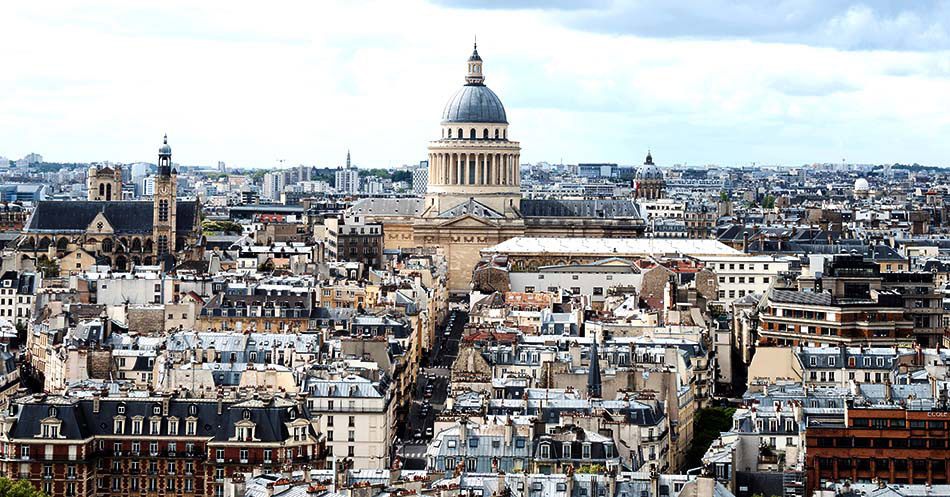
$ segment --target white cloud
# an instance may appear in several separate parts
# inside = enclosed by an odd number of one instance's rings
[[[4,76],[0,82],[0,154],[16,158],[34,150],[56,160],[152,160],[161,134],[168,131],[176,159],[188,164],[275,165],[280,158],[291,164],[339,165],[349,147],[360,166],[387,166],[424,160],[428,140],[437,136],[442,106],[461,83],[472,35],[478,34],[488,82],[506,104],[513,138],[522,142],[524,160],[640,162],[648,146],[661,162],[716,163],[795,163],[825,160],[948,162],[947,120],[939,111],[950,104],[950,63],[943,52],[860,51],[736,39],[705,40],[648,38],[574,30],[535,10],[466,10],[421,2],[261,3],[238,2],[100,3],[78,6],[21,5],[0,7],[7,43],[0,45]],[[906,30],[929,25],[909,17],[883,23],[859,8],[849,9],[835,29],[841,35],[878,28],[896,39]]]

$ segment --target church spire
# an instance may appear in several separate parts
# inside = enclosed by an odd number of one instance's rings
[[[588,376],[588,382],[587,386],[588,392],[588,398],[601,398],[602,392],[602,383],[596,339],[595,337],[590,350],[590,358]]]
[[[351,166],[351,158],[350,151],[348,148],[346,159],[346,167],[348,170]]]
[[[468,71],[466,77],[466,83],[470,85],[482,85],[484,82],[484,78],[482,70],[482,60],[477,51],[477,41],[474,45],[473,51],[467,62],[467,67]]]

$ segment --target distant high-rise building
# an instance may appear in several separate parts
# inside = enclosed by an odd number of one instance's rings
[[[281,198],[281,194],[286,184],[285,180],[286,180],[284,172],[280,171],[270,172],[264,175],[263,184],[262,197],[276,201]]]
[[[352,166],[350,153],[348,150],[346,161],[346,167],[342,169],[337,170],[335,174],[335,187],[338,192],[350,194],[354,194],[359,193],[360,182],[358,169]]]
[[[428,170],[429,162],[426,160],[420,162],[419,166],[412,170],[412,190],[415,195],[422,196],[426,194],[428,181]]]
[[[148,197],[153,196],[155,191],[155,182],[153,176],[148,176],[142,180],[142,188],[141,195]]]
[[[227,173],[227,170],[226,165],[224,161],[218,161],[218,171],[221,173]]]

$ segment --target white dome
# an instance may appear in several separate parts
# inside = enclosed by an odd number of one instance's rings
[[[859,192],[865,192],[869,191],[869,185],[868,181],[864,178],[858,178],[854,184],[854,191]]]

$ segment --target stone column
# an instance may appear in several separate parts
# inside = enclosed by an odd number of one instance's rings
[[[515,184],[520,186],[520,153],[514,155],[514,160],[513,169],[515,180]]]
[[[485,170],[483,162],[484,154],[480,153],[476,153],[476,178],[475,185],[485,185]]]
[[[502,184],[506,186],[510,183],[510,177],[509,172],[507,166],[507,154],[503,153],[499,155],[500,163],[500,167],[502,171]]]

